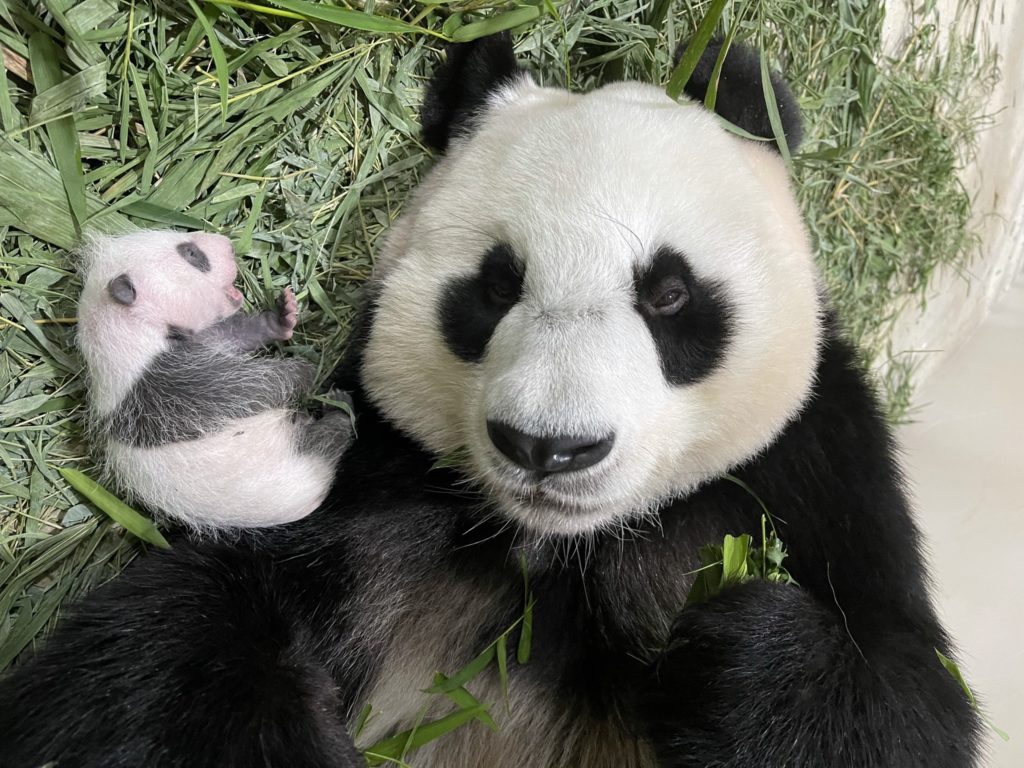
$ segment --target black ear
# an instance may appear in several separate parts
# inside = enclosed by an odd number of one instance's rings
[[[424,139],[429,146],[440,152],[444,152],[453,136],[471,130],[474,117],[485,104],[489,95],[512,80],[522,72],[515,60],[511,38],[507,32],[478,39],[469,43],[448,45],[446,61],[438,67],[427,89],[421,112]]]
[[[133,304],[136,298],[136,291],[129,277],[126,273],[122,273],[109,282],[107,288],[108,293],[115,302],[127,306]]]
[[[770,139],[774,137],[761,79],[760,53],[755,49],[733,41],[722,65],[714,111],[730,122],[757,137]],[[791,152],[795,152],[802,140],[803,130],[799,107],[789,86],[777,72],[772,72],[770,78],[788,147]],[[712,41],[702,55],[684,90],[686,94],[703,103],[723,41],[718,39]],[[677,64],[686,48],[681,47],[674,58]]]

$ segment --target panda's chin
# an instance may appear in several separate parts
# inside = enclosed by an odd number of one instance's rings
[[[625,517],[624,513],[604,504],[589,505],[577,499],[563,499],[537,492],[530,495],[508,494],[499,491],[495,493],[497,504],[503,513],[533,533],[548,536],[567,536],[591,533],[608,527]]]
[[[507,477],[498,479],[491,475],[487,491],[502,514],[532,532],[544,536],[581,535],[624,524],[626,520],[638,516],[636,503],[631,498],[611,495],[599,482],[584,483],[576,487],[555,487],[549,482],[514,481]]]

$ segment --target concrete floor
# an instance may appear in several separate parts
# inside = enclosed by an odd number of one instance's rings
[[[960,647],[960,667],[994,723],[1011,735],[1008,744],[991,735],[988,766],[992,768],[1019,768],[1024,765],[1024,511],[1024,278],[1021,274],[981,327],[957,350],[948,356],[922,386],[917,395],[916,422],[901,430],[905,467],[915,492],[917,516],[929,547],[935,598],[943,620]]]

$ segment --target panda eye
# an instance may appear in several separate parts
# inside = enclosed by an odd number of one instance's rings
[[[671,277],[660,282],[649,300],[645,303],[650,313],[664,316],[673,315],[679,312],[689,299],[689,292],[684,281],[677,277]]]
[[[506,283],[498,282],[492,282],[487,285],[487,298],[493,304],[500,306],[506,306],[514,304],[518,299],[519,295],[519,291],[516,287]]]

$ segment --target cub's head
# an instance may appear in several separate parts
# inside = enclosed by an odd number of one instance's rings
[[[426,140],[445,154],[421,186],[378,259],[377,288],[361,376],[370,397],[394,423],[436,454],[465,449],[474,476],[503,514],[540,533],[584,533],[647,513],[766,447],[807,398],[816,364],[819,335],[817,276],[808,239],[782,162],[769,143],[737,138],[699,101],[672,102],[658,86],[619,82],[584,95],[538,86],[517,68],[508,37],[500,36],[451,49],[429,90],[423,116]],[[726,60],[720,100],[747,131],[763,133],[764,107],[736,103],[736,92],[762,93],[757,59],[742,51]],[[781,82],[774,81],[789,135],[800,132],[792,96]],[[700,70],[691,87],[701,96]]]
[[[220,235],[161,231],[143,231],[116,237],[93,237],[83,251],[84,285],[80,303],[80,314],[88,329],[90,323],[115,326],[119,328],[149,327],[164,333],[169,326],[194,331],[205,328],[237,311],[242,303],[242,295],[233,284],[238,273],[232,246],[228,239]]]

